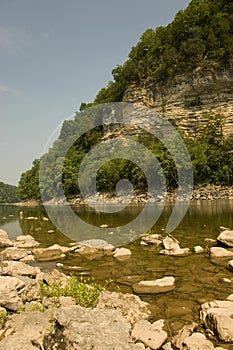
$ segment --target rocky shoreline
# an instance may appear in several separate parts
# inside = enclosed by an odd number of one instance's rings
[[[30,235],[19,236],[14,240],[10,240],[5,230],[0,230],[1,263],[0,274],[0,350],[12,349],[37,350],[84,350],[144,350],[155,349],[172,350],[217,350],[230,349],[233,342],[233,293],[224,300],[211,300],[202,304],[199,311],[199,322],[187,324],[174,335],[169,334],[169,319],[151,320],[150,305],[140,299],[138,295],[164,293],[168,293],[176,287],[176,279],[172,276],[168,276],[155,280],[136,281],[132,286],[133,294],[109,291],[91,284],[87,284],[61,272],[63,265],[60,260],[71,253],[80,255],[91,256],[97,255],[101,256],[110,255],[119,260],[131,259],[131,251],[126,248],[116,248],[104,241],[98,240],[90,240],[72,244],[68,247],[63,247],[56,244],[46,248],[40,247],[39,243]],[[197,246],[192,253],[189,248],[181,248],[179,242],[170,235],[163,237],[158,234],[147,234],[141,238],[141,245],[154,245],[162,247],[160,254],[175,256],[184,256],[191,253],[198,254],[202,253],[205,248]],[[233,249],[233,230],[222,227],[222,231],[217,239],[218,244],[208,250],[211,257],[228,259],[226,263],[226,268],[233,272]],[[43,270],[39,262],[56,261],[58,269],[48,270]],[[70,266],[70,272],[79,272],[79,266]],[[81,292],[77,293],[79,286],[81,282]],[[84,294],[88,297],[82,298]]]

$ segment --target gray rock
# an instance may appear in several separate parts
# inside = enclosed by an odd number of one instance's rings
[[[55,311],[55,316],[56,322],[54,331],[44,338],[43,346],[47,350],[51,350],[55,349],[60,350],[64,349],[69,350],[73,349],[78,350],[113,350],[135,350],[144,349],[143,345],[138,345],[133,343],[129,335],[130,325],[123,317],[120,312],[116,310],[88,309],[78,306],[70,306],[68,307],[61,307]]]
[[[89,239],[91,240],[87,240],[80,242],[81,245],[91,247],[97,249],[109,250],[113,250],[114,248],[114,246],[110,244],[106,241],[99,239]]]
[[[222,258],[233,257],[233,252],[221,247],[211,247],[210,249],[210,253],[212,258]]]
[[[221,301],[215,300],[217,301],[202,304],[202,309],[200,313],[200,317],[202,322],[208,328],[221,340],[225,342],[233,342],[233,301]]]
[[[207,339],[204,334],[200,333],[193,333],[193,334],[185,339],[184,339],[183,343],[185,347],[184,348],[184,349],[189,350],[213,350],[215,349],[213,344],[208,340]]]
[[[152,324],[149,322],[145,320],[139,320],[135,325],[133,329],[131,334],[132,338],[138,340],[142,341],[145,345],[154,350],[159,349],[163,345],[167,338],[167,333],[163,330],[164,324],[164,320],[160,320],[155,322]]]
[[[138,283],[132,285],[132,288],[135,293],[140,294],[144,294],[148,293],[151,294],[167,292],[173,290],[175,286],[175,278],[172,276],[167,276],[165,277],[160,279],[149,281],[141,281]]]
[[[221,232],[219,236],[217,238],[218,241],[224,244],[229,247],[233,247],[233,230],[226,230],[222,232]]]
[[[22,313],[13,315],[10,320],[6,322],[6,328],[10,328],[14,333],[10,335],[1,341],[0,342],[0,350],[13,349],[21,350],[24,349],[31,350],[38,349],[38,346],[42,345],[44,336],[49,332],[48,329],[52,327],[50,322],[51,316],[51,312],[48,310],[44,312],[35,311],[27,312]]]
[[[40,273],[40,269],[37,267],[33,267],[29,265],[22,262],[16,261],[3,261],[1,265],[0,272],[3,275],[10,275],[8,276],[19,275],[35,277]]]
[[[21,308],[23,304],[21,299],[18,294],[19,292],[23,292],[22,291],[25,286],[25,283],[19,279],[15,277],[5,276],[0,276],[0,305],[10,310],[16,311],[20,309]]]
[[[139,297],[132,294],[127,294],[105,291],[101,291],[96,308],[103,309],[108,309],[119,310],[126,319],[130,324],[134,324],[138,321],[142,319],[146,319],[150,316],[151,312],[147,309],[147,303],[142,301]]]

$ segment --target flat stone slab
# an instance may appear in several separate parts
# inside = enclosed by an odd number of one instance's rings
[[[149,321],[145,320],[139,320],[135,325],[132,331],[131,335],[133,339],[139,340],[141,341],[147,346],[151,349],[156,350],[161,348],[162,344],[166,341],[167,337],[167,333],[163,330],[164,322],[164,320],[155,321],[152,325]]]
[[[210,249],[210,253],[212,258],[222,258],[233,257],[233,252],[221,247],[211,247]]]
[[[140,294],[153,294],[167,292],[173,290],[175,286],[175,278],[172,276],[168,276],[163,278],[155,280],[149,281],[141,281],[137,283],[132,285],[132,288],[135,293]]]

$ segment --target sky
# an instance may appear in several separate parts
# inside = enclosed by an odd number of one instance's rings
[[[11,184],[17,185],[22,173],[31,168],[33,160],[41,156],[50,137],[60,124],[78,110],[81,102],[92,102],[99,90],[107,85],[112,78],[111,72],[114,67],[125,62],[132,46],[136,45],[145,30],[170,23],[178,11],[187,7],[191,0],[97,0],[0,0],[0,158],[1,162],[0,171],[0,181]]]

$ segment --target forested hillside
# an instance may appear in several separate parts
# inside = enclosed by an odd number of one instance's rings
[[[17,187],[13,185],[6,184],[2,182],[0,182],[0,203],[14,203],[18,201],[19,201],[19,199],[17,195]]]
[[[139,84],[143,82],[154,85],[161,85],[172,79],[180,73],[185,74],[201,66],[209,66],[213,69],[221,67],[232,67],[233,59],[233,2],[228,0],[192,0],[186,10],[178,12],[173,22],[166,27],[159,27],[155,29],[149,29],[144,33],[136,46],[131,49],[127,60],[124,64],[113,69],[113,81],[109,82],[108,86],[100,90],[93,102],[80,104],[80,112],[76,113],[74,120],[64,122],[59,139],[55,142],[53,147],[45,157],[48,164],[48,182],[44,178],[45,189],[48,199],[52,198],[62,185],[67,196],[72,196],[79,193],[78,179],[77,175],[80,164],[87,151],[101,140],[104,136],[103,128],[96,128],[81,137],[74,143],[69,152],[64,163],[62,180],[53,176],[53,170],[61,164],[60,152],[65,146],[77,123],[78,118],[82,117],[88,107],[108,102],[118,102],[122,101],[126,89],[133,83]],[[233,185],[233,136],[224,137],[223,131],[223,118],[221,114],[212,116],[211,112],[203,115],[205,122],[194,137],[181,132],[191,156],[193,163],[195,184],[206,184],[211,183],[227,185]],[[144,175],[134,163],[118,159],[105,164],[99,172],[97,185],[99,192],[114,192],[116,183],[123,178],[127,178],[134,184],[134,188],[142,192],[147,188]],[[177,173],[174,163],[170,154],[161,143],[148,135],[139,135],[137,140],[142,143],[155,154],[161,165],[166,176],[168,187],[173,188],[177,186]],[[22,174],[18,188],[18,194],[23,200],[40,198],[39,183],[39,160],[35,160],[31,169]]]

